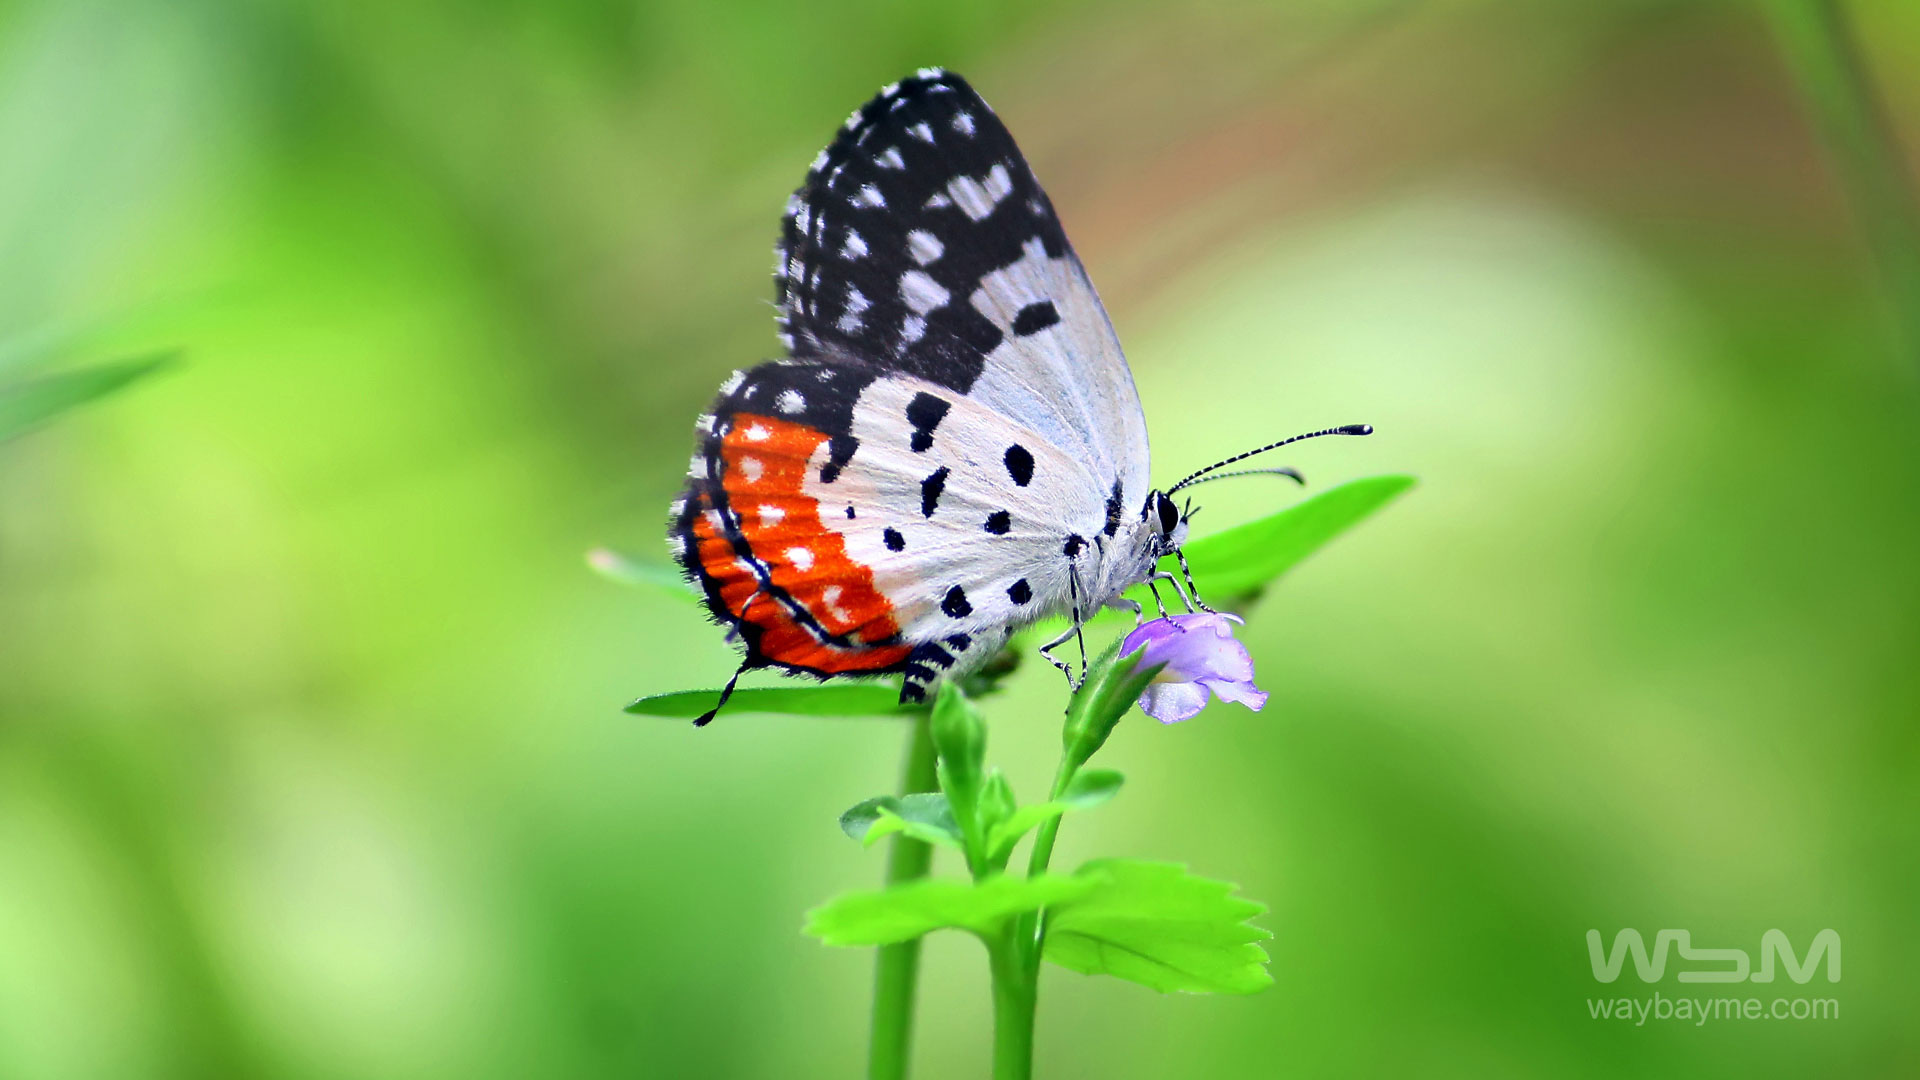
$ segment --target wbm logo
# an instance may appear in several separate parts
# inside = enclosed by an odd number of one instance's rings
[[[1617,981],[1629,956],[1641,981],[1651,983],[1664,979],[1670,950],[1676,951],[1684,963],[1718,966],[1711,970],[1679,970],[1678,981],[1685,983],[1769,983],[1775,980],[1776,962],[1796,984],[1805,984],[1814,977],[1819,960],[1825,956],[1827,981],[1837,983],[1841,978],[1841,939],[1833,928],[1816,933],[1803,958],[1798,959],[1785,932],[1774,928],[1765,932],[1760,942],[1760,963],[1755,971],[1748,952],[1742,949],[1693,948],[1688,930],[1664,929],[1656,931],[1651,954],[1638,930],[1627,928],[1616,933],[1610,955],[1605,951],[1599,930],[1588,930],[1587,939],[1593,975],[1602,984]]]

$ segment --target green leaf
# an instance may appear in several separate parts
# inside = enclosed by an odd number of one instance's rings
[[[997,766],[989,769],[982,788],[979,804],[979,812],[982,823],[990,829],[1016,812],[1017,802],[1010,784],[1002,771]]]
[[[924,711],[924,706],[899,704],[897,688],[872,683],[837,686],[792,686],[737,689],[728,704],[728,714],[755,712],[804,716],[852,717],[857,716],[908,716]],[[669,718],[695,718],[714,706],[719,689],[674,692],[640,697],[625,707],[626,713]]]
[[[651,587],[683,600],[696,603],[700,600],[699,594],[690,586],[676,567],[663,563],[639,559],[603,546],[590,549],[585,556],[588,567],[610,580],[626,585]]]
[[[988,840],[989,853],[996,862],[1002,863],[1025,834],[1045,822],[1070,811],[1091,808],[1107,801],[1117,794],[1124,780],[1123,776],[1115,770],[1087,769],[1077,773],[1059,798],[1043,803],[1020,808],[990,829]]]
[[[937,770],[942,791],[946,794],[963,837],[970,870],[978,875],[986,871],[984,860],[986,826],[980,808],[984,783],[985,725],[977,710],[954,682],[941,682],[931,717],[931,732],[938,754]]]
[[[899,833],[924,842],[940,844],[958,849],[962,846],[960,833],[945,796],[938,793],[916,793],[902,796],[885,795],[866,800],[843,813],[839,820],[840,827],[851,837],[870,847],[886,836]]]
[[[1161,992],[1252,993],[1271,984],[1266,951],[1257,943],[1273,935],[1245,921],[1266,911],[1264,905],[1233,895],[1233,885],[1191,875],[1180,865],[1139,860],[1111,859],[1086,864],[1074,877],[1098,882],[1097,887],[1068,901],[1050,905],[1043,956],[1056,964],[1086,974],[1105,974],[1132,981]]]
[[[1165,665],[1141,666],[1144,649],[1120,657],[1119,650],[1124,637],[1112,642],[1091,667],[1087,678],[1070,700],[1063,732],[1064,759],[1070,769],[1078,769],[1102,746],[1119,720],[1130,710],[1146,687]]]
[[[924,879],[886,889],[842,895],[809,912],[804,932],[830,945],[849,946],[885,945],[910,940],[937,929],[956,928],[987,936],[1000,932],[1008,918],[1082,897],[1101,885],[1102,878],[1087,876],[1021,878],[996,874],[979,882]]]
[[[1225,597],[1252,592],[1268,584],[1339,534],[1353,526],[1416,484],[1413,476],[1388,475],[1361,479],[1343,484],[1278,513],[1192,541],[1183,548],[1197,580],[1210,596]]]
[[[68,411],[115,392],[171,363],[177,354],[161,353],[140,358],[42,376],[0,389],[0,439],[6,439]]]

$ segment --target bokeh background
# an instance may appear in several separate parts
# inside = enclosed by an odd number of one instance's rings
[[[768,251],[783,198],[839,121],[884,82],[936,62],[967,73],[1019,137],[1105,297],[1145,396],[1160,479],[1274,435],[1365,419],[1378,436],[1305,445],[1289,459],[1318,487],[1380,471],[1417,473],[1419,488],[1295,571],[1248,614],[1267,711],[1216,707],[1186,725],[1124,724],[1102,759],[1131,778],[1115,804],[1069,822],[1055,863],[1112,854],[1181,859],[1270,903],[1274,988],[1251,998],[1168,997],[1051,968],[1043,979],[1038,1062],[1044,1076],[1920,1074],[1916,718],[1920,716],[1920,368],[1766,12],[1750,3],[816,4],[115,2],[0,2],[0,338],[61,366],[177,347],[170,370],[0,448],[0,1074],[10,1077],[774,1077],[855,1075],[864,1049],[870,955],[801,938],[803,909],[882,870],[833,826],[838,811],[897,782],[898,724],[729,715],[707,730],[619,713],[632,695],[718,683],[732,655],[690,606],[591,575],[581,555],[601,542],[653,557],[699,411],[728,370],[773,356]],[[1843,935],[1844,981],[1779,989],[1840,999],[1837,1021],[1625,1025],[1592,1021],[1586,931],[1687,927],[1698,945],[1753,950],[1766,929]],[[917,1055],[924,1078],[984,1076],[989,1015],[982,950],[956,934],[929,945]],[[1052,773],[1062,689],[1033,664],[989,708],[994,756],[1032,798]],[[1895,132],[1920,148],[1920,6],[1859,4],[1854,23]],[[1208,489],[1202,531],[1267,513],[1299,496],[1257,479]]]

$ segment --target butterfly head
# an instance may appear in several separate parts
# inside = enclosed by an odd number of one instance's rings
[[[1183,546],[1188,536],[1188,515],[1165,493],[1156,489],[1148,495],[1143,513],[1150,540],[1150,546],[1156,559]]]

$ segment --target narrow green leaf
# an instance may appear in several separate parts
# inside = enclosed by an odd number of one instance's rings
[[[1094,662],[1086,679],[1070,700],[1063,732],[1064,758],[1071,768],[1078,769],[1102,746],[1119,720],[1128,712],[1164,663],[1141,667],[1144,649],[1122,657],[1119,651],[1125,638],[1117,638]]]
[[[948,880],[921,880],[886,889],[842,895],[809,912],[804,932],[830,945],[849,946],[885,945],[914,939],[934,930],[946,928],[962,929],[984,936],[998,933],[1008,918],[1081,897],[1100,885],[1101,878],[1089,876],[1022,878],[996,874],[979,882]]]
[[[1107,801],[1117,794],[1124,780],[1123,776],[1115,770],[1085,769],[1076,774],[1060,798],[1043,803],[1017,809],[991,828],[988,840],[989,851],[996,862],[1002,863],[1025,834],[1049,820],[1071,811],[1091,808]]]
[[[938,754],[937,771],[942,791],[946,794],[963,837],[970,870],[978,876],[987,870],[984,860],[987,826],[980,809],[985,778],[984,757],[987,736],[985,725],[978,711],[955,682],[940,683],[931,718],[931,731]]]
[[[1086,864],[1074,877],[1098,882],[1097,887],[1068,901],[1050,906],[1043,955],[1052,962],[1085,974],[1108,974],[1164,992],[1252,993],[1271,984],[1266,952],[1258,943],[1272,934],[1245,921],[1265,912],[1264,905],[1233,895],[1235,886],[1191,875],[1180,865],[1137,860],[1111,859]]]
[[[72,409],[110,394],[166,366],[174,360],[175,353],[162,353],[125,361],[51,374],[0,388],[0,439],[9,438]]]
[[[684,578],[676,567],[663,563],[639,559],[603,546],[590,549],[586,555],[587,566],[610,580],[626,585],[651,587],[688,602],[699,603],[700,597]]]
[[[1325,544],[1416,484],[1412,476],[1388,475],[1361,479],[1343,484],[1278,513],[1192,541],[1183,548],[1196,579],[1211,597],[1227,597],[1251,592],[1271,582]]]
[[[902,796],[881,796],[863,801],[842,814],[839,820],[840,827],[851,837],[870,847],[885,836],[900,833],[924,842],[941,844],[959,849],[961,845],[960,833],[945,796],[938,793],[916,793]]]
[[[727,715],[752,712],[805,716],[853,717],[858,716],[909,716],[925,710],[923,705],[900,705],[896,688],[872,683],[840,686],[796,686],[738,689],[727,704]],[[672,718],[695,718],[711,708],[720,693],[718,689],[673,692],[640,697],[623,709],[630,714]]]

